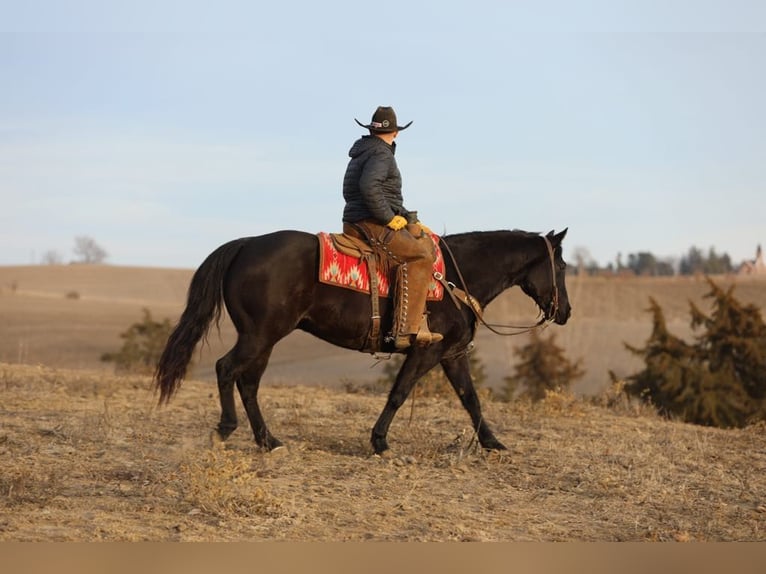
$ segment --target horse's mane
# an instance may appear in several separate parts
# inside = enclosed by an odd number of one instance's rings
[[[480,231],[464,232],[453,234],[448,234],[441,236],[445,239],[455,239],[459,240],[462,238],[471,237],[475,237],[479,235],[502,234],[511,234],[520,237],[537,237],[541,235],[541,232],[534,232],[517,229],[512,230],[502,230]]]

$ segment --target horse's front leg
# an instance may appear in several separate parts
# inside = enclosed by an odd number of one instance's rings
[[[379,455],[388,450],[387,435],[392,421],[396,413],[408,397],[417,380],[413,375],[403,376],[401,369],[391,390],[385,406],[373,428],[371,436],[371,442],[374,453]]]
[[[464,354],[458,357],[442,360],[441,364],[448,379],[459,397],[462,404],[469,414],[481,445],[484,449],[499,450],[506,450],[505,446],[497,439],[482,416],[480,403],[470,373],[470,365],[468,356]]]
[[[438,363],[438,357],[431,353],[414,348],[405,359],[390,392],[383,410],[372,430],[371,443],[375,454],[381,454],[388,449],[387,436],[390,425],[396,413],[406,400],[417,381]]]

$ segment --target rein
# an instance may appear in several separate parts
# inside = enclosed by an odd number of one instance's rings
[[[469,307],[479,322],[492,332],[498,335],[505,336],[519,335],[533,330],[553,320],[558,309],[559,303],[559,296],[558,287],[556,282],[554,250],[548,238],[543,236],[547,249],[551,266],[551,276],[553,287],[553,296],[547,311],[541,309],[542,317],[536,324],[527,326],[492,324],[485,321],[480,304],[469,292],[464,278],[461,272],[456,259],[449,246],[440,235],[439,240],[449,255],[463,289],[458,289],[455,284],[447,281],[441,273],[435,273],[434,277],[445,287],[445,291],[450,295],[457,306],[459,301]],[[504,332],[497,329],[516,329],[520,331]]]

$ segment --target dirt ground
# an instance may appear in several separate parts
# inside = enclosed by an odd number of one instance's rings
[[[246,418],[225,446],[211,444],[210,435],[219,414],[214,384],[188,380],[168,407],[158,408],[148,377],[116,377],[93,371],[56,369],[0,363],[0,541],[762,541],[766,540],[766,428],[762,425],[740,430],[720,430],[667,421],[605,393],[600,404],[557,394],[537,404],[484,401],[485,415],[508,452],[487,454],[476,448],[468,417],[454,396],[409,400],[395,418],[389,437],[392,455],[372,457],[368,436],[386,397],[319,387],[264,386],[260,404],[272,431],[287,447],[268,454],[255,447]]]

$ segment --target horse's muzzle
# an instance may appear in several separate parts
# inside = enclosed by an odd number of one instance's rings
[[[564,306],[560,306],[555,310],[553,319],[556,324],[561,325],[566,324],[571,315],[571,308],[568,304]]]

